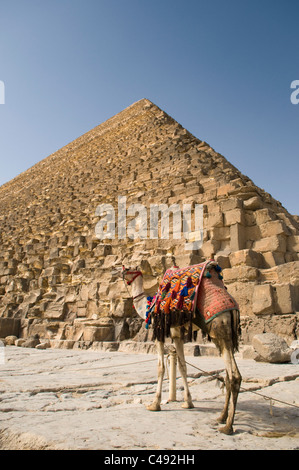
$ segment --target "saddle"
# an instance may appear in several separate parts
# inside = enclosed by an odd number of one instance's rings
[[[211,260],[203,263],[183,268],[174,268],[168,269],[165,273],[156,295],[153,299],[148,299],[148,306],[146,316],[146,327],[153,319],[154,336],[163,342],[165,336],[169,336],[171,326],[183,326],[189,323],[189,331],[188,338],[191,342],[192,336],[192,323],[194,323],[204,331],[206,324],[222,313],[231,310],[239,310],[238,304],[228,292],[223,282],[221,273],[222,269],[215,261]]]

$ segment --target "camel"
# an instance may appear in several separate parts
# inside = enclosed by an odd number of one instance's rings
[[[232,310],[221,313],[203,326],[200,327],[216,345],[225,363],[226,373],[225,385],[226,389],[226,394],[224,408],[217,422],[226,424],[218,430],[227,435],[233,434],[233,425],[238,395],[242,378],[235,360],[234,353],[238,346],[239,320],[239,311],[233,308]],[[136,311],[139,316],[144,319],[147,306],[147,297],[143,285],[143,277],[142,272],[138,269],[128,269],[123,266],[122,271],[123,279],[131,289],[131,294]],[[187,381],[187,370],[184,352],[184,340],[182,336],[182,329],[186,325],[172,325],[170,328],[170,336],[173,341],[177,356],[179,369],[183,381],[184,389],[184,401],[182,405],[183,408],[189,409],[194,407]],[[161,411],[162,384],[165,370],[164,359],[164,342],[163,338],[157,338],[156,342],[158,358],[158,376],[157,389],[154,401],[146,408],[151,411]],[[192,330],[199,330],[199,326],[192,322]],[[200,298],[195,299],[198,308]],[[174,396],[174,391],[170,395]]]

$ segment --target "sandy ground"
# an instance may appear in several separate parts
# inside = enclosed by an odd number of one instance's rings
[[[181,401],[165,403],[161,412],[149,412],[144,406],[152,401],[156,387],[156,359],[154,355],[56,349],[39,350],[6,346],[4,364],[0,364],[0,448],[5,449],[150,449],[154,450],[243,449],[257,450],[299,449],[299,364],[267,364],[238,358],[238,363],[243,379],[242,387],[247,390],[240,393],[234,428],[234,435],[228,436],[219,433],[215,420],[223,407],[224,395],[214,380],[200,374],[198,370],[188,365],[189,382],[195,408],[190,410],[181,409]],[[220,371],[224,366],[220,357],[186,357],[188,362],[206,371]],[[269,400],[250,392],[249,390],[292,404],[296,407]],[[182,400],[182,380],[177,378],[177,399]],[[168,380],[166,376],[164,383],[164,399],[168,397]]]

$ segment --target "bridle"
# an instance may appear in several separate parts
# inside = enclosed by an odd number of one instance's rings
[[[145,296],[146,296],[145,292],[144,291],[136,296],[133,297],[129,292],[127,285],[131,285],[136,278],[140,276],[142,276],[142,272],[138,270],[133,271],[128,269],[123,266],[122,269],[122,277],[125,284],[128,292],[133,301],[139,299],[139,300]],[[127,274],[129,274],[133,275],[132,279],[130,280],[129,281],[125,279],[125,275]]]

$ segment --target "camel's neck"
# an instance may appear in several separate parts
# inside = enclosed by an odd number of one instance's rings
[[[139,316],[143,319],[145,319],[147,300],[146,295],[140,295],[144,293],[143,280],[142,276],[138,276],[132,283],[131,285],[132,291],[131,289],[133,300],[134,306]]]

